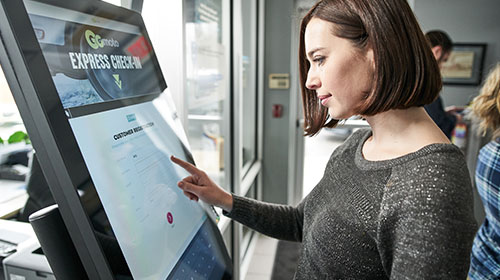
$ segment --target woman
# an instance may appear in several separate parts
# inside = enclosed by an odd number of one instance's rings
[[[482,88],[479,95],[472,101],[471,112],[479,121],[480,132],[484,135],[490,130],[492,133],[492,140],[481,149],[478,158],[475,177],[476,185],[484,206],[486,217],[475,238],[472,250],[470,270],[469,275],[470,279],[500,279],[500,198],[499,194],[500,190],[500,64],[497,64],[495,68],[491,71]]]
[[[224,209],[226,215],[262,233],[276,238],[303,242],[303,247],[296,272],[295,279],[465,279],[468,270],[470,251],[475,228],[472,212],[471,185],[464,159],[458,148],[453,146],[425,112],[423,105],[430,103],[436,98],[441,86],[438,66],[411,10],[405,0],[358,1],[324,0],[315,4],[301,22],[299,57],[306,135],[315,135],[323,127],[334,127],[338,121],[356,115],[364,116],[372,129],[358,130],[341,146],[334,151],[327,165],[323,178],[307,197],[296,207],[264,203],[228,193],[217,186],[200,170],[175,158],[171,159],[189,171],[192,175],[179,182],[179,186],[191,199],[199,199]]]

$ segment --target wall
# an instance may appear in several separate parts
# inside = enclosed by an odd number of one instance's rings
[[[487,48],[483,72],[483,80],[490,68],[500,61],[500,28],[498,11],[500,11],[500,1],[496,0],[442,0],[438,1],[422,0],[413,0],[414,10],[415,14],[421,25],[422,30],[425,32],[432,29],[441,29],[447,32],[454,42],[465,43],[487,43]],[[465,105],[478,93],[480,86],[445,86],[442,93],[441,92],[445,106],[454,105]]]
[[[263,169],[262,177],[263,181],[263,200],[279,203],[286,203],[288,194],[288,160],[289,132],[291,128],[289,127],[290,111],[290,90],[276,90],[268,88],[268,78],[270,73],[290,73],[290,57],[291,31],[292,21],[291,16],[293,13],[294,1],[286,0],[269,0],[265,2],[265,37],[264,72],[265,79],[264,86],[264,102]],[[280,118],[272,118],[272,104],[279,104],[283,105],[283,116]]]

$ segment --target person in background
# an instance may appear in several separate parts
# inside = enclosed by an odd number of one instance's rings
[[[320,183],[295,207],[262,202],[227,192],[212,181],[205,173],[194,166],[175,157],[170,159],[192,174],[178,183],[187,197],[220,207],[228,217],[264,234],[279,239],[302,242],[302,248],[295,274],[295,279],[465,279],[469,268],[472,243],[477,227],[473,216],[471,183],[463,154],[441,131],[424,110],[423,106],[434,101],[442,86],[438,65],[413,13],[406,0],[359,1],[323,0],[316,3],[303,19],[300,27],[299,64],[306,135],[316,135],[323,127],[335,127],[339,121],[358,115],[366,119],[371,128],[359,129],[332,153]]]
[[[449,139],[451,139],[453,129],[455,128],[456,123],[462,119],[461,115],[458,112],[461,108],[454,106],[445,109],[443,105],[442,99],[439,95],[436,100],[430,104],[424,106],[425,109],[429,115]],[[426,33],[425,35],[431,46],[432,52],[438,64],[439,68],[441,68],[443,63],[445,63],[448,59],[452,49],[452,42],[448,35],[444,32],[439,30],[433,30]]]
[[[480,150],[476,167],[475,180],[478,192],[482,200],[486,215],[486,217],[475,238],[473,245],[469,275],[469,279],[500,279],[500,62],[489,74],[479,94],[473,101],[471,107],[471,112],[473,119],[476,118],[479,122],[480,132],[485,136],[487,131],[492,133],[492,140]]]

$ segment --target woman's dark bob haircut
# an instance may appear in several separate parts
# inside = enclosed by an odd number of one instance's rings
[[[375,69],[373,90],[360,105],[358,115],[369,116],[393,109],[404,109],[416,106],[421,106],[432,103],[437,97],[442,87],[442,83],[438,65],[431,51],[429,44],[421,30],[415,17],[406,0],[319,0],[303,18],[300,29],[299,65],[305,124],[304,128],[306,135],[313,135],[317,133],[324,127],[334,127],[339,121],[330,118],[327,109],[321,105],[314,90],[307,89],[305,85],[310,64],[306,56],[304,37],[306,26],[312,18],[318,18],[332,23],[332,35],[347,39],[362,52],[368,47],[373,48]]]

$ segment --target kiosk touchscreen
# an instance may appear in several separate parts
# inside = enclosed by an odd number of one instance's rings
[[[190,174],[169,161],[170,154],[193,163],[189,146],[172,102],[147,33],[139,14],[98,1],[15,1],[1,0],[3,12],[6,16],[1,23],[4,46],[1,61],[24,120],[38,154],[43,150],[40,160],[44,174],[54,173],[55,179],[48,179],[53,194],[60,208],[73,240],[83,240],[83,245],[75,244],[90,278],[106,278],[110,275],[101,272],[103,266],[109,270],[109,265],[96,263],[103,254],[100,244],[92,250],[92,242],[97,241],[96,237],[82,233],[92,225],[81,203],[75,204],[73,198],[83,183],[94,188],[133,278],[138,279],[230,279],[232,274],[231,263],[219,231],[208,208],[188,199],[177,186],[177,181]],[[62,183],[66,175],[72,184]],[[13,38],[16,44],[5,43]],[[16,63],[20,61],[24,63],[23,68]],[[81,209],[87,217],[81,215]]]

